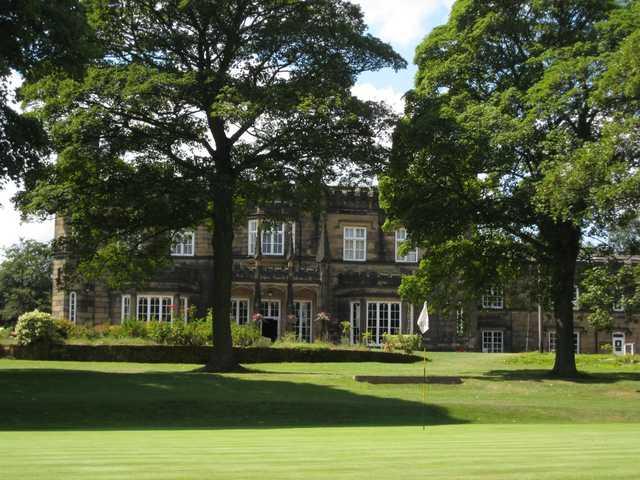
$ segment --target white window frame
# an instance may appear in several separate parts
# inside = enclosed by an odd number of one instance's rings
[[[401,228],[395,231],[395,261],[398,263],[418,263],[419,257],[419,250],[417,247],[409,252],[405,256],[401,256],[399,253],[400,248],[407,239],[408,234],[406,228]]]
[[[485,353],[504,353],[504,332],[501,330],[491,329],[481,330],[482,352]],[[487,341],[486,335],[489,335],[491,338]],[[499,336],[499,343],[495,340]],[[499,349],[495,349],[497,345],[499,345]]]
[[[580,290],[578,285],[574,285],[573,297],[572,302],[572,306],[574,311],[578,311],[580,308]]]
[[[173,313],[174,297],[170,295],[154,294],[139,294],[136,299],[136,319],[139,321],[143,321],[147,322],[151,321],[168,321],[169,323],[173,323]],[[155,319],[151,318],[152,304],[152,299],[159,299],[158,308],[159,317]],[[142,299],[146,299],[146,307],[145,318],[141,320],[140,309],[140,302]],[[168,312],[169,319],[165,320],[164,302],[168,300],[169,301]]]
[[[285,223],[275,223],[261,222],[269,227],[262,230],[261,249],[261,254],[265,256],[283,256],[285,253]],[[258,219],[251,219],[248,224],[248,256],[256,255],[257,241]]]
[[[192,230],[186,230],[174,233],[173,240],[171,248],[171,255],[178,257],[184,257],[195,256],[195,232]],[[189,237],[189,241],[185,241],[185,237]]]
[[[345,226],[343,229],[343,261],[366,262],[367,256],[367,228],[360,226]],[[358,236],[356,232],[364,232],[364,236]],[[362,248],[358,248],[358,244],[362,243]]]
[[[548,352],[556,352],[557,333],[555,330],[550,330],[548,333]],[[574,353],[579,355],[581,344],[581,335],[579,331],[573,331],[573,337]]]
[[[178,308],[181,312],[182,318],[185,323],[188,321],[189,303],[189,298],[181,295],[179,298],[178,304]]]
[[[123,294],[121,297],[121,322],[125,321],[126,319],[131,318],[131,295],[129,294]]]
[[[352,345],[358,343],[358,338],[361,334],[360,329],[361,331],[362,306],[360,301],[351,301],[349,306],[350,310],[349,316],[351,325],[350,332],[350,342]]]
[[[285,223],[275,223],[273,224],[268,224],[268,229],[264,229],[262,232],[261,253],[265,256],[284,256],[285,234]]]
[[[503,289],[498,287],[493,286],[488,288],[482,296],[481,301],[483,309],[492,310],[504,310],[504,293]]]
[[[251,320],[250,301],[248,298],[240,297],[232,297],[231,300],[231,320],[240,325],[249,324]],[[240,323],[240,303],[246,303],[246,310],[247,314],[245,323]]]
[[[248,249],[247,251],[249,256],[252,256],[256,254],[256,246],[258,223],[258,219],[252,219],[248,221]]]
[[[385,333],[388,333],[392,335],[399,335],[402,331],[402,302],[398,301],[380,300],[375,300],[371,301],[367,300],[366,305],[366,332],[372,331],[372,335],[371,344],[377,346],[381,345]],[[386,305],[388,312],[388,321],[386,331],[381,325],[381,305]],[[392,315],[392,307],[397,305],[398,311],[398,322],[397,331],[391,327]],[[375,324],[376,325],[370,326],[370,320],[369,315],[370,309],[370,305],[376,305]]]
[[[77,294],[74,290],[69,293],[68,305],[69,309],[68,314],[69,312],[69,319],[72,323],[76,324],[77,320]]]
[[[294,300],[294,310],[296,317],[296,324],[294,324],[295,333],[298,341],[302,342],[313,343],[313,308],[311,300]],[[306,320],[308,331],[308,338],[304,335],[304,331],[305,327],[298,317],[303,305],[305,305],[308,310],[308,317]]]

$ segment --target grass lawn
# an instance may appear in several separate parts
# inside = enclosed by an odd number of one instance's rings
[[[420,385],[372,385],[354,382],[353,375],[421,375],[423,364],[311,364],[293,363],[251,365],[249,372],[223,375],[193,373],[197,366],[111,363],[43,362],[0,360],[0,478],[274,478],[380,478],[394,474],[400,478],[537,479],[640,478],[640,364],[624,364],[603,356],[579,356],[579,367],[588,374],[576,381],[559,381],[544,374],[553,359],[546,355],[492,355],[469,353],[430,353],[428,375],[462,376],[462,385],[429,385],[425,407]],[[428,426],[423,432],[421,425],[424,417]]]

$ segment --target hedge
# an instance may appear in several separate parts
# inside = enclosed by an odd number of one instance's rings
[[[160,363],[177,363],[206,364],[210,356],[211,347],[170,346],[160,345],[55,345],[48,348],[12,345],[0,347],[0,355],[17,359],[109,362]],[[290,362],[370,362],[393,363],[412,363],[422,359],[418,356],[399,353],[392,353],[375,350],[313,349],[297,348],[279,348],[258,347],[254,348],[233,348],[236,356],[240,364]]]

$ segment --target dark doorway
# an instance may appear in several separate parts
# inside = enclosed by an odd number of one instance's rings
[[[263,318],[262,325],[262,336],[269,338],[273,341],[277,340],[278,334],[278,324],[277,320],[273,319]]]
[[[262,336],[268,338],[274,341],[278,338],[278,321],[280,317],[280,300],[268,300],[262,301],[261,308],[261,313],[263,317],[262,322]]]

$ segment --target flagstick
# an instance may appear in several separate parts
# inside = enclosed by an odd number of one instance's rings
[[[423,405],[424,403],[423,410],[423,430],[425,430],[426,426],[426,384],[427,380],[426,375],[426,348],[423,343],[423,355],[424,359],[423,366]]]

